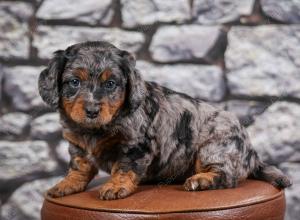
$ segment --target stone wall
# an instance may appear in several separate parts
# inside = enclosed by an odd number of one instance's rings
[[[42,193],[66,172],[68,158],[66,141],[61,140],[61,129],[58,116],[42,103],[37,91],[37,77],[55,50],[64,48],[73,43],[89,40],[106,40],[134,53],[139,60],[137,64],[145,79],[156,81],[171,88],[188,93],[194,97],[198,97],[237,114],[243,124],[247,126],[254,146],[266,162],[277,165],[293,178],[294,186],[286,190],[287,202],[287,220],[297,219],[300,213],[300,25],[300,0],[158,0],[28,0],[18,1],[0,1],[0,4],[0,133],[0,190],[2,219],[16,220],[39,219],[39,211],[42,201]]]

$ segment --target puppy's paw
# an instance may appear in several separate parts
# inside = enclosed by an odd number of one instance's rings
[[[135,187],[129,185],[123,184],[116,184],[108,182],[109,183],[104,184],[99,190],[99,198],[102,200],[108,200],[121,199],[126,197],[133,193],[135,189]]]
[[[193,176],[187,179],[186,180],[183,186],[185,190],[190,191],[204,190],[213,189],[215,188],[215,184],[214,177],[216,177],[216,173],[212,173],[208,172],[210,173],[200,173]]]
[[[69,180],[62,180],[62,181],[58,183],[58,184],[51,188],[47,191],[47,195],[54,198],[61,197],[72,194],[84,191],[86,186],[86,184],[82,182],[73,182]]]

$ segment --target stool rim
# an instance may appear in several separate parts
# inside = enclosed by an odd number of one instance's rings
[[[231,209],[244,207],[267,202],[271,200],[275,200],[279,198],[284,199],[284,190],[280,190],[265,182],[254,180],[247,180],[236,188],[232,189],[224,189],[204,191],[190,192],[184,192],[186,195],[191,194],[194,198],[196,194],[200,195],[206,193],[223,194],[225,192],[230,194],[230,191],[241,189],[244,185],[257,185],[261,188],[258,191],[264,189],[268,189],[268,192],[261,196],[253,194],[253,198],[249,196],[250,199],[244,199],[244,201],[225,205],[218,205],[209,207],[172,208],[163,210],[158,208],[158,209],[147,209],[127,207],[126,206],[120,207],[114,205],[117,203],[123,203],[127,200],[130,204],[134,199],[134,194],[124,199],[118,200],[107,201],[103,201],[97,198],[96,197],[98,187],[92,189],[88,191],[60,198],[52,198],[44,194],[45,199],[47,202],[62,206],[67,207],[85,210],[104,212],[142,214],[154,214],[177,213],[197,212],[206,211],[214,211]],[[158,191],[165,188],[171,191],[173,190],[179,192],[183,185],[168,185],[166,186],[160,186]],[[142,193],[148,190],[158,189],[157,185],[144,185],[139,187],[138,192]],[[79,195],[84,196],[83,199],[87,201],[89,200],[86,198],[92,199],[93,204],[80,204]],[[72,198],[74,198],[76,202],[72,203]],[[98,201],[99,202],[99,206],[95,203]]]

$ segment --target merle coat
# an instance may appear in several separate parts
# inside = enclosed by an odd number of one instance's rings
[[[152,82],[144,81],[135,66],[135,58],[129,53],[119,49],[106,42],[87,42],[73,45],[65,50],[57,51],[46,69],[40,74],[39,83],[39,91],[44,101],[59,111],[63,128],[63,137],[70,142],[69,151],[71,155],[70,167],[68,173],[64,179],[48,191],[49,196],[58,197],[83,191],[100,168],[111,174],[111,179],[99,189],[99,198],[104,199],[112,199],[123,198],[134,192],[138,184],[144,182],[169,183],[182,181],[184,189],[188,191],[227,188],[235,187],[241,181],[249,177],[265,180],[278,187],[283,188],[291,184],[290,180],[277,169],[261,162],[256,152],[252,147],[245,129],[234,115],[185,94],[174,91]]]

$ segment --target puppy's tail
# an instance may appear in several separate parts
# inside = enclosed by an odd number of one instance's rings
[[[285,175],[283,174],[281,170],[278,169],[274,166],[269,165],[260,161],[258,159],[256,168],[253,171],[251,176],[255,179],[262,180],[270,183],[274,186],[278,188],[284,188],[288,187],[292,185],[292,181]]]

